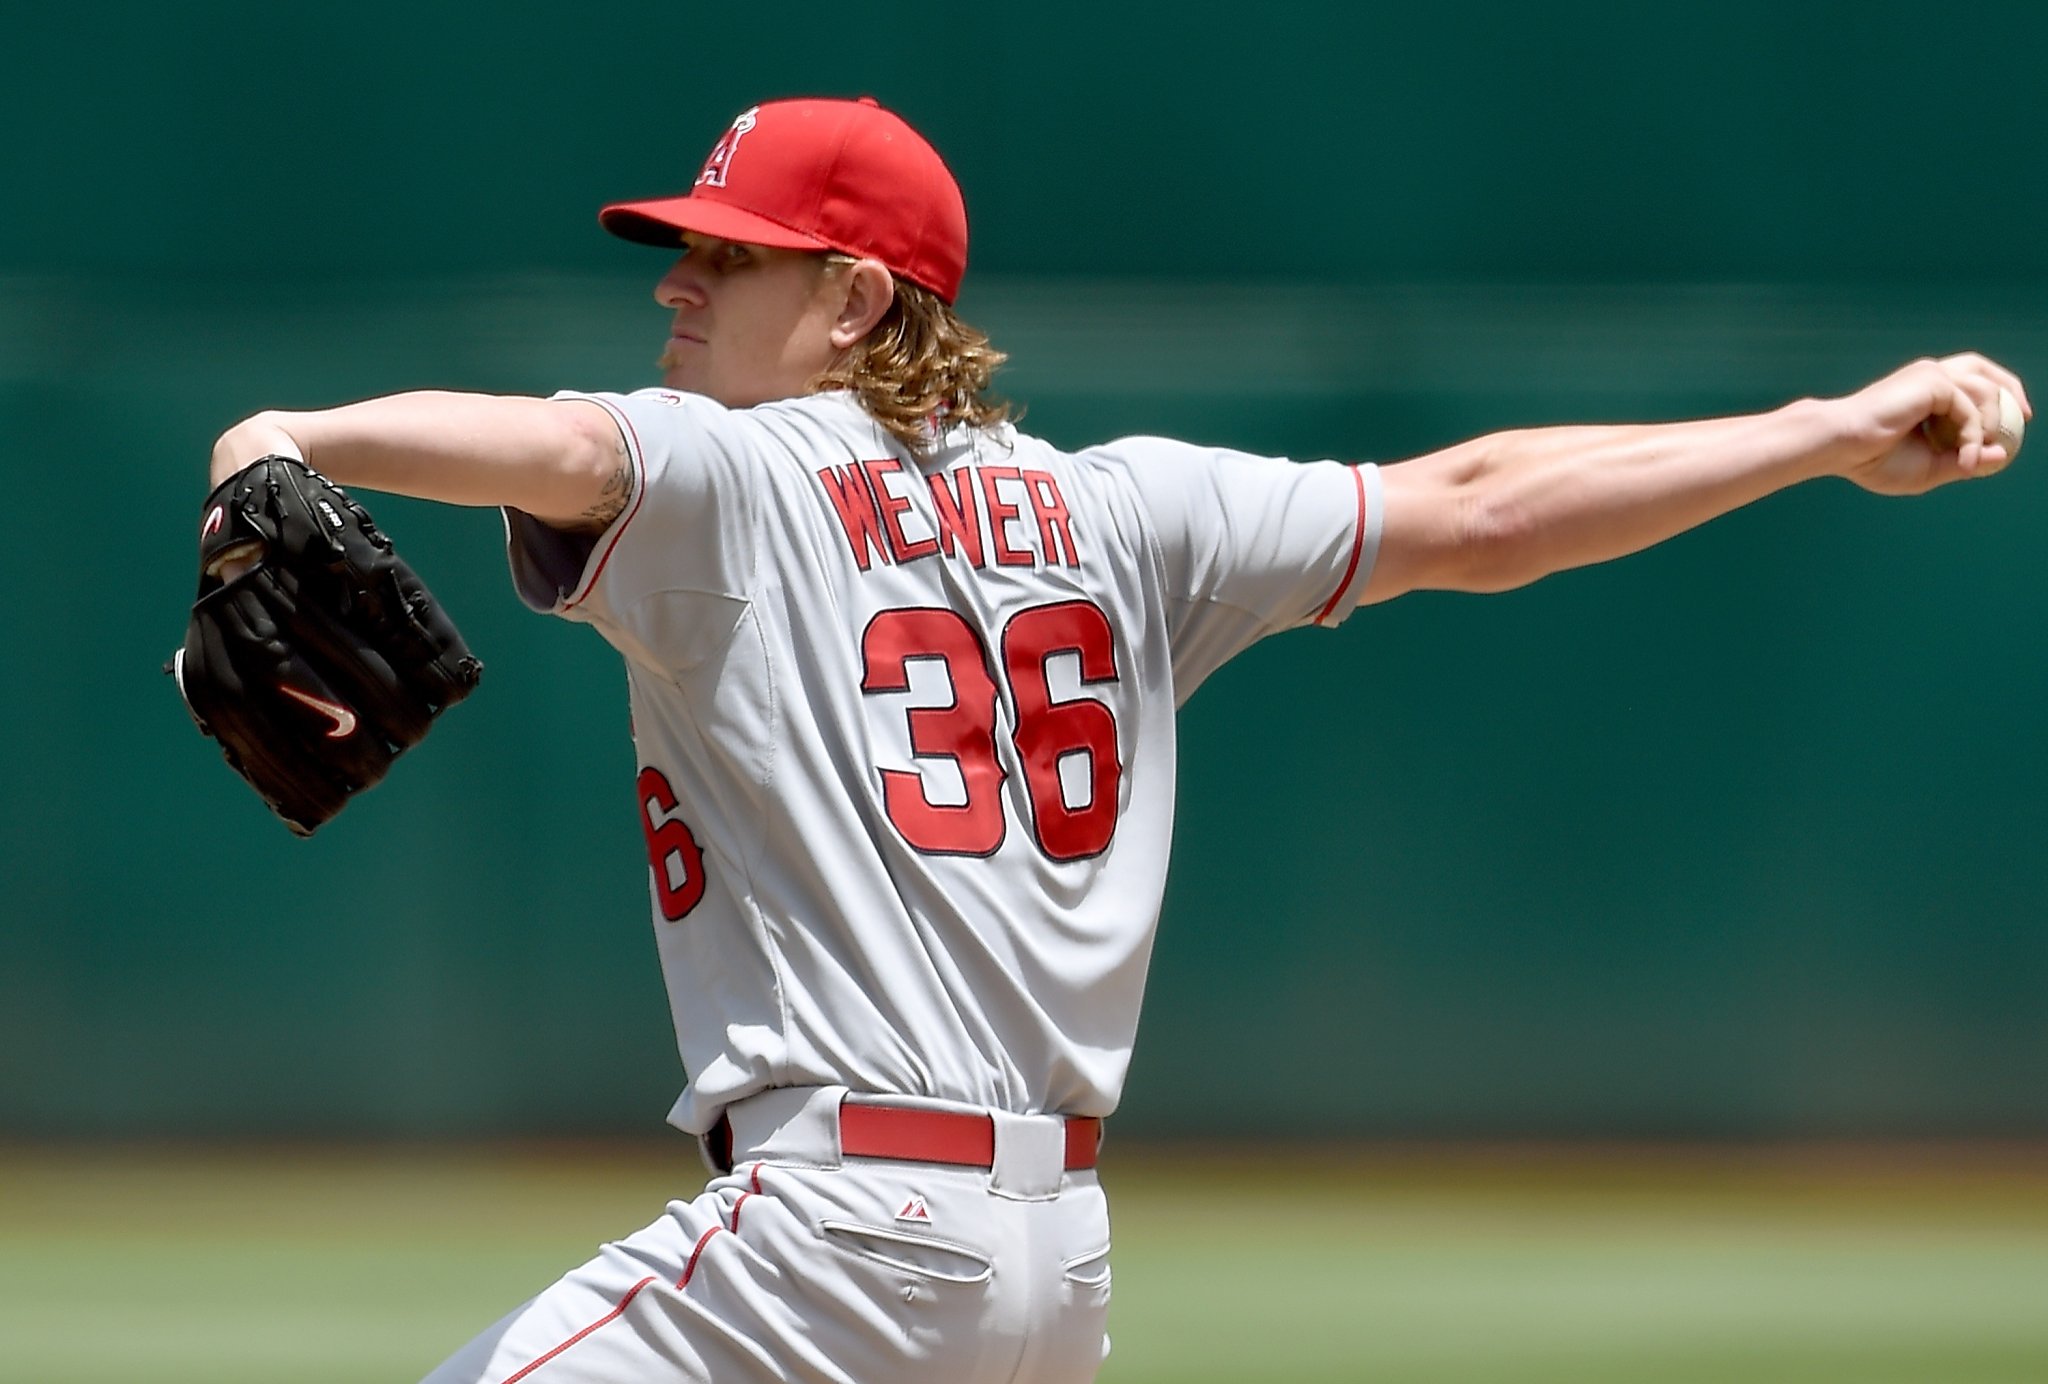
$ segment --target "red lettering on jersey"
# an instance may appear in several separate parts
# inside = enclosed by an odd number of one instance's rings
[[[1015,747],[1025,770],[1037,841],[1053,861],[1089,859],[1107,849],[1116,825],[1123,768],[1114,713],[1108,703],[1086,695],[1064,701],[1053,701],[1047,666],[1055,654],[1076,654],[1082,686],[1114,684],[1119,680],[1114,637],[1107,616],[1091,602],[1072,601],[1022,610],[1006,625],[1001,642],[1016,709]],[[1060,762],[1072,755],[1085,756],[1089,788],[1086,801],[1075,807],[1067,806]]]
[[[959,549],[976,568],[984,565],[983,546],[975,497],[974,478],[971,470],[963,469],[949,474],[943,472],[930,476],[929,482],[938,522],[938,540],[946,556],[954,555],[956,542]]]
[[[1010,761],[1023,767],[1033,834],[1039,849],[1055,862],[1084,859],[1107,851],[1116,828],[1124,770],[1113,703],[1122,695],[1115,638],[1106,614],[1091,602],[1071,601],[1021,610],[1006,623],[1001,639],[1008,697],[991,675],[980,634],[964,616],[946,608],[897,608],[877,613],[862,636],[862,694],[889,695],[911,690],[911,662],[941,662],[953,698],[947,705],[906,707],[908,748],[916,761],[951,760],[964,790],[964,802],[940,806],[927,797],[924,771],[878,767],[886,814],[907,842],[921,853],[987,856],[1001,849],[1007,832],[1002,790]],[[1072,654],[1083,693],[1068,700],[1053,699],[1052,660]],[[1012,760],[1002,756],[998,742],[998,711],[1013,706]],[[1085,773],[1084,802],[1068,804],[1069,781]]]
[[[680,921],[700,903],[705,891],[705,872],[702,850],[693,832],[683,820],[673,817],[657,821],[656,812],[673,813],[680,803],[665,774],[650,765],[640,771],[637,781],[641,820],[646,841],[656,901],[666,921]]]
[[[910,499],[892,492],[883,478],[891,472],[902,473],[903,468],[900,459],[890,457],[861,463],[878,504],[892,554],[899,565],[937,552],[938,544],[934,537],[911,542],[907,541],[902,529],[899,516],[912,508]]]
[[[1045,563],[1050,566],[1061,560],[1058,554],[1064,549],[1064,564],[1070,567],[1080,566],[1072,534],[1070,515],[1054,476],[1049,471],[1027,470],[1022,475],[1038,523]]]
[[[863,694],[909,692],[912,660],[939,659],[952,685],[953,701],[945,706],[911,708],[906,713],[912,757],[953,760],[965,788],[965,801],[957,805],[934,805],[927,796],[920,771],[880,769],[886,813],[912,847],[927,853],[987,856],[999,849],[1007,830],[1001,791],[1006,772],[997,754],[995,738],[999,697],[979,636],[963,616],[944,608],[910,608],[881,611],[868,625],[862,637]]]
[[[822,468],[817,474],[841,523],[859,570],[870,570],[871,556],[888,557],[873,494],[870,490],[861,467],[851,466]]]
[[[998,565],[1014,566],[1018,565],[1029,566],[1035,564],[1032,552],[1014,548],[1008,540],[1007,525],[1019,515],[1019,506],[1005,502],[1000,498],[996,484],[998,480],[1021,481],[1021,473],[1016,467],[987,467],[979,469],[979,478],[987,515],[989,531]]]

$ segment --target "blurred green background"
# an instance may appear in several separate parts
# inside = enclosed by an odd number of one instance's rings
[[[1150,430],[1301,457],[1394,458],[1511,424],[1701,415],[1851,388],[1910,356],[1977,346],[2028,372],[2048,364],[2048,284],[2038,269],[2047,8],[1804,3],[1647,7],[1080,5],[744,9],[363,3],[342,7],[172,4],[11,7],[0,59],[0,412],[16,530],[1,550],[16,668],[0,684],[9,751],[0,783],[0,1129],[21,1137],[597,1135],[654,1128],[679,1081],[649,941],[620,669],[590,632],[525,614],[506,584],[496,517],[383,499],[374,506],[490,666],[485,686],[377,791],[307,844],[291,840],[194,732],[159,664],[181,635],[208,444],[239,415],[423,385],[523,392],[649,383],[665,320],[647,296],[664,260],[596,230],[601,201],[680,190],[736,110],[771,95],[872,92],[926,129],[963,181],[976,241],[964,310],[1016,356],[1004,385],[1058,443]],[[2048,510],[2048,468],[1908,504],[1816,483],[1637,558],[1494,598],[1413,597],[1253,650],[1191,703],[1175,870],[1121,1136],[1629,1137],[2038,1136],[2048,1132],[2045,594],[2033,557]]]
[[[736,111],[773,95],[873,93],[929,133],[963,181],[975,238],[965,310],[1015,356],[1003,384],[1056,443],[1154,431],[1285,455],[1392,460],[1502,426],[1706,415],[1850,389],[1913,355],[1979,347],[2048,386],[2048,281],[2039,268],[2048,9],[2034,4],[1392,5],[674,6],[423,3],[298,7],[222,2],[7,5],[0,58],[0,418],[15,534],[0,550],[15,666],[0,693],[0,1354],[4,1384],[406,1380],[699,1176],[685,1140],[650,1142],[679,1080],[649,939],[621,673],[591,633],[523,613],[508,591],[495,517],[379,498],[373,506],[490,664],[486,685],[375,793],[305,844],[291,840],[194,732],[158,664],[181,635],[208,445],[236,417],[423,385],[525,392],[647,384],[665,320],[647,297],[662,258],[598,233],[600,202],[680,190]],[[1780,496],[1643,556],[1492,598],[1418,596],[1252,650],[1189,705],[1176,860],[1133,1077],[1106,1173],[1118,1213],[1115,1384],[1161,1381],[1802,1381],[2031,1384],[2048,1377],[2048,882],[2043,584],[2031,557],[2048,514],[2048,472],[2033,455],[1997,482],[1897,504],[1825,483]]]

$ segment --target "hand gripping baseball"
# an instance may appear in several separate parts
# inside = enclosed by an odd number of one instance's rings
[[[1843,473],[1865,488],[1881,494],[1914,495],[1954,481],[1994,474],[2012,462],[2031,411],[2021,380],[2012,371],[1978,354],[1968,353],[1945,358],[1914,361],[1841,401],[1850,411],[1849,428],[1858,443]]]
[[[308,836],[359,792],[379,782],[397,756],[425,736],[437,714],[475,688],[482,670],[449,620],[360,504],[296,459],[269,455],[220,483],[202,507],[199,584],[184,643],[167,663],[201,732],[218,740],[224,756],[295,833]]]

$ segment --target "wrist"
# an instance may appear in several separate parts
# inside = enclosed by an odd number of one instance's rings
[[[1791,451],[1800,461],[1801,479],[1849,475],[1867,460],[1883,440],[1871,434],[1867,421],[1848,399],[1803,398],[1784,405],[1775,415],[1782,420],[1792,444]]]

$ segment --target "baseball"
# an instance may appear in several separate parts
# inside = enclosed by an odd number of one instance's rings
[[[2019,402],[2010,390],[2001,387],[1998,396],[1998,416],[1992,441],[2004,448],[2008,461],[2017,455],[2024,437],[2025,419]]]
[[[1985,442],[2004,447],[2008,462],[2017,454],[2024,436],[2025,418],[2016,396],[2008,389],[2001,387],[1998,394],[1996,420],[1987,419]],[[1921,427],[1922,433],[1933,446],[1945,451],[1955,450],[1960,445],[1960,428],[1953,416],[1943,415],[1928,419]]]

